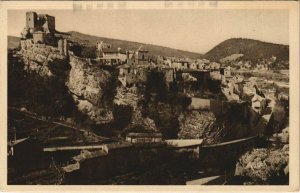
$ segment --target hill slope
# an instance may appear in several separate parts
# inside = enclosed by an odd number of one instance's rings
[[[13,49],[17,48],[20,44],[20,38],[18,37],[12,36],[8,36],[8,49]]]
[[[73,31],[69,32],[66,33],[68,34],[62,34],[64,37],[72,41],[76,42],[90,46],[96,46],[96,42],[105,41],[103,42],[111,44],[114,47],[119,47],[125,49],[132,50],[136,50],[141,46],[148,49],[150,53],[156,55],[169,56],[196,58],[201,58],[202,54],[185,51],[180,50],[166,47],[149,44],[140,43],[136,42],[107,38],[94,36],[81,33]]]
[[[204,58],[206,58],[212,61],[218,61],[218,60],[231,55],[234,54],[244,54],[243,59],[246,60],[255,61],[259,59],[266,58],[270,58],[272,55],[277,57],[277,59],[282,60],[288,60],[289,58],[289,46],[287,45],[276,44],[264,42],[256,40],[248,39],[237,38],[233,38],[225,41],[221,43],[216,46],[211,50],[204,55]]]

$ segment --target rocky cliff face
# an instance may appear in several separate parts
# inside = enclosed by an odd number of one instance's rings
[[[112,73],[106,70],[102,69],[98,67],[91,66],[88,59],[79,58],[70,53],[70,61],[71,69],[69,74],[69,78],[66,84],[70,91],[73,98],[77,104],[78,110],[88,115],[90,119],[96,122],[102,123],[103,122],[110,122],[113,118],[111,111],[104,107],[102,103],[103,95],[105,85],[110,84],[109,81],[112,75]]]
[[[267,122],[265,122],[255,113],[246,104],[238,103],[224,103],[214,100],[209,102],[211,104],[205,104],[205,100],[200,100],[203,105],[196,105],[195,102],[192,102],[193,106],[190,104],[189,109],[191,110],[183,111],[179,117],[180,129],[178,136],[179,138],[190,139],[188,138],[204,139],[204,144],[210,144],[223,142],[243,138],[254,136],[258,134],[263,132]]]
[[[244,184],[250,183],[253,184],[276,184],[277,178],[281,179],[283,181],[279,184],[285,183],[284,178],[288,178],[289,170],[289,146],[288,144],[278,149],[266,149],[268,148],[255,149],[243,155],[239,160],[236,166],[235,175],[248,177],[252,180]]]
[[[245,184],[288,184],[289,168],[289,138],[288,140],[289,132],[287,127],[280,133],[274,134],[274,136],[270,138],[272,142],[272,147],[255,149],[249,151],[242,155],[236,165],[235,175],[238,176],[248,177],[249,181],[248,183],[246,180]]]
[[[42,44],[34,44],[29,40],[22,40],[21,43],[21,49],[18,53],[22,56],[25,66],[25,70],[35,72],[39,74],[40,76],[45,77],[50,77],[56,75],[57,72],[66,68],[66,64],[68,59],[67,56],[61,54],[59,50],[55,47],[49,46]]]
[[[132,107],[132,111],[131,122],[128,126],[128,128],[138,126],[143,126],[143,129],[147,130],[156,131],[157,131],[157,128],[153,120],[148,117],[142,117],[142,108],[139,104],[143,97],[143,95],[139,93],[136,92],[138,92],[137,88],[133,87],[131,88],[121,87],[117,87],[117,92],[114,99],[114,104],[119,105],[123,105]]]
[[[102,68],[91,66],[89,60],[77,57],[71,53],[69,57],[65,55],[58,48],[42,44],[34,44],[29,40],[21,40],[21,48],[18,54],[24,62],[24,70],[30,73],[37,73],[42,78],[47,79],[51,78],[54,79],[58,79],[67,86],[67,90],[71,95],[79,111],[87,115],[92,120],[96,122],[110,121],[113,119],[112,112],[106,109],[103,104],[103,95],[105,87],[110,84],[109,81],[112,77],[112,73],[110,71],[101,69]]]
[[[204,143],[207,144],[218,143],[223,141],[224,133],[224,126],[218,126],[216,123],[216,118],[212,112],[208,111],[187,111],[183,113],[182,113],[179,118],[180,126],[181,129],[178,135],[179,138],[188,139],[204,139]]]

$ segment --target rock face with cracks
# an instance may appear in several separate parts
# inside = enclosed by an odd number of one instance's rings
[[[289,174],[289,144],[282,146],[282,148],[274,149],[260,148],[262,149],[254,149],[248,152],[241,157],[236,165],[235,176],[242,176],[247,177],[251,179],[251,183],[258,184],[274,184],[273,180],[276,178],[287,178]],[[249,182],[244,182],[247,183]]]
[[[21,49],[18,54],[22,56],[24,63],[25,70],[35,72],[39,74],[41,76],[46,78],[48,77],[55,76],[57,71],[64,71],[62,70],[66,68],[66,63],[68,59],[67,56],[61,54],[59,50],[57,48],[43,44],[33,44],[31,41],[27,40],[22,40],[21,43]],[[51,71],[51,66],[55,68],[56,68],[55,73],[52,69]]]
[[[128,126],[128,128],[138,126],[142,126],[145,130],[152,131],[157,131],[156,125],[155,124],[153,120],[148,117],[142,117],[142,108],[139,104],[139,103],[143,97],[143,95],[139,93],[138,94],[137,88],[133,87],[131,88],[121,87],[117,87],[117,92],[114,99],[114,104],[119,105],[123,105],[132,107],[132,115],[131,122]]]
[[[78,110],[89,117],[93,121],[97,123],[110,122],[113,118],[112,112],[103,104],[104,102],[103,96],[105,89],[110,83],[113,74],[111,71],[102,69],[98,66],[92,65],[89,59],[80,58],[76,56],[71,52],[69,56],[63,55],[57,47],[50,46],[43,44],[34,44],[29,40],[21,40],[21,48],[18,54],[24,62],[24,70],[25,70],[31,73],[36,73],[41,77],[46,79],[53,78],[63,79],[68,90],[75,102]]]
[[[96,122],[108,122],[113,119],[112,112],[103,106],[102,102],[103,94],[103,87],[110,82],[108,82],[112,75],[109,71],[99,68],[90,65],[89,60],[77,57],[71,54],[70,55],[70,61],[71,69],[69,74],[69,78],[66,84],[69,89],[71,93],[73,98],[77,104],[78,110],[88,115],[90,119]]]
[[[235,175],[247,177],[251,179],[251,183],[258,184],[276,184],[276,180],[280,179],[288,179],[289,173],[289,156],[288,131],[288,127],[281,131],[283,132],[276,135],[279,138],[275,141],[274,141],[271,148],[266,148],[254,149],[241,156],[239,160],[236,165]],[[284,181],[279,183],[285,183]]]
[[[222,132],[224,128],[219,126],[216,126],[215,122],[216,118],[212,112],[208,111],[189,111],[182,113],[179,117],[180,127],[181,129],[178,135],[179,138],[188,139],[194,139],[192,138],[200,139],[204,139],[204,143],[207,144],[222,142],[223,132]]]

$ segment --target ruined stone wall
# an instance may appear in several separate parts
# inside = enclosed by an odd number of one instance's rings
[[[26,15],[26,28],[35,28],[37,25],[37,14],[34,12],[27,12]]]
[[[45,22],[46,26],[45,27],[52,33],[56,32],[55,31],[55,17],[47,15],[46,14],[47,19],[46,17],[46,24]]]
[[[104,180],[110,178],[114,176],[121,175],[129,172],[133,172],[142,169],[149,169],[160,164],[166,163],[170,161],[175,159],[177,154],[171,150],[166,148],[158,148],[128,147],[130,148],[125,148],[110,150],[109,151],[108,155],[94,158],[86,160],[80,163],[80,170],[70,173],[66,173],[65,180],[67,184],[77,183],[82,184],[92,184],[96,181]]]
[[[238,118],[242,119],[246,119],[250,118],[249,115],[249,106],[244,102],[232,102],[216,100],[192,97],[191,99],[191,103],[188,107],[189,110],[199,110],[197,111],[207,110],[212,112],[217,116],[221,116],[229,114],[235,113]]]

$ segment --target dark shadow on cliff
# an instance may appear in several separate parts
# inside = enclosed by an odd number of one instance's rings
[[[55,61],[49,62],[48,67],[53,75],[54,76],[48,77],[43,77],[36,72],[28,71],[24,71],[24,63],[21,57],[16,56],[16,50],[8,50],[8,106],[20,108],[21,107],[25,107],[29,110],[43,116],[54,118],[63,118],[75,116],[83,118],[77,110],[75,103],[68,91],[68,89],[65,84],[66,79],[68,78],[68,74],[70,67],[68,60]]]

